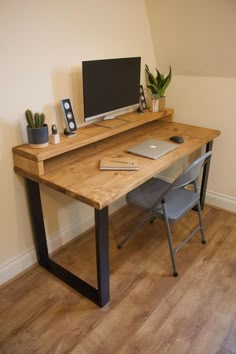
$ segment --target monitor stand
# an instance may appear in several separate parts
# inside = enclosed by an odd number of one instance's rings
[[[124,125],[128,123],[127,121],[117,118],[113,119],[110,119],[104,120],[94,123],[94,125],[99,126],[106,127],[104,128],[114,129]]]
[[[104,116],[103,119],[104,120],[110,120],[115,118],[115,116],[113,115],[106,115],[108,116]]]

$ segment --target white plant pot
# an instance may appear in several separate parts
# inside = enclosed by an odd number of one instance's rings
[[[152,98],[151,103],[151,111],[154,112],[159,112],[159,99],[156,98]]]

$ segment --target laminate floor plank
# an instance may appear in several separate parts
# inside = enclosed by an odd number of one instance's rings
[[[101,309],[79,294],[37,265],[18,278],[0,288],[0,354],[43,354],[47,353],[100,354],[164,353],[218,354],[236,354],[236,215],[215,209],[209,206],[204,207],[203,216],[207,241],[206,245],[202,245],[200,239],[197,235],[177,253],[177,263],[179,274],[177,278],[172,277],[172,271],[164,224],[159,220],[152,224],[147,224],[134,235],[122,250],[117,250],[116,245],[140,216],[140,212],[126,205],[110,217],[110,244],[111,302]],[[53,255],[53,259],[75,273],[83,276],[85,280],[96,283],[96,268],[94,234],[90,231],[70,243]],[[175,243],[180,242],[184,234],[192,229],[197,221],[197,213],[191,212],[173,227]]]

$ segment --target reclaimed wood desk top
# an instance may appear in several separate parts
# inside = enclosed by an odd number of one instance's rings
[[[142,125],[135,125],[129,129],[124,129],[118,130],[115,135],[113,129],[108,129],[102,134],[107,136],[100,139],[91,139],[87,145],[75,143],[76,147],[51,156],[43,160],[43,174],[32,172],[27,166],[25,169],[25,162],[21,165],[17,159],[22,156],[22,147],[17,147],[13,149],[15,164],[15,171],[19,174],[25,177],[47,185],[52,188],[61,192],[73,198],[83,202],[97,209],[101,209],[107,206],[121,197],[150,178],[161,172],[182,158],[188,156],[218,136],[220,132],[216,130],[183,124],[170,121],[169,116],[173,115],[171,110],[165,119],[152,120]],[[183,144],[179,144],[177,148],[156,160],[153,160],[139,156],[137,157],[140,168],[138,171],[100,171],[99,166],[101,158],[130,157],[130,154],[124,151],[129,147],[150,138],[155,138],[168,141],[171,135],[179,135],[183,136],[185,140]],[[107,129],[102,127],[95,127],[99,129]],[[45,156],[46,151],[40,153]]]

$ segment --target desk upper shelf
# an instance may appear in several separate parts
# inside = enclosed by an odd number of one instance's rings
[[[116,128],[111,129],[105,127],[92,125],[80,129],[77,136],[69,139],[65,137],[61,147],[53,146],[40,150],[34,151],[25,145],[13,148],[14,154],[15,172],[27,178],[46,185],[71,197],[87,204],[97,209],[101,209],[109,205],[152,177],[162,172],[182,158],[188,157],[221,134],[218,130],[178,123],[172,121],[172,109],[165,112],[141,116],[127,115],[128,124],[118,125],[113,120],[104,124],[116,124]],[[136,156],[140,169],[136,171],[100,171],[99,166],[100,160],[105,158],[124,157],[129,156],[126,151],[128,147],[150,138],[154,138],[168,141],[172,135],[182,135],[185,141],[175,149],[156,160],[147,159],[141,156]],[[36,156],[44,159],[37,162]],[[85,135],[84,131],[89,132]]]
[[[153,121],[160,119],[171,121],[173,116],[173,109],[165,109],[164,111],[153,113],[155,112],[146,112],[142,114],[136,113],[129,113],[118,117],[113,120],[104,121],[99,125],[92,124],[85,126],[79,128],[76,135],[70,138],[66,137],[62,134],[60,143],[55,145],[49,143],[49,146],[42,149],[36,149],[32,148],[27,144],[20,145],[13,148],[14,165],[18,169],[24,170],[34,175],[41,176],[45,173],[45,163],[46,161],[55,157],[90,144],[107,138],[129,130]]]

